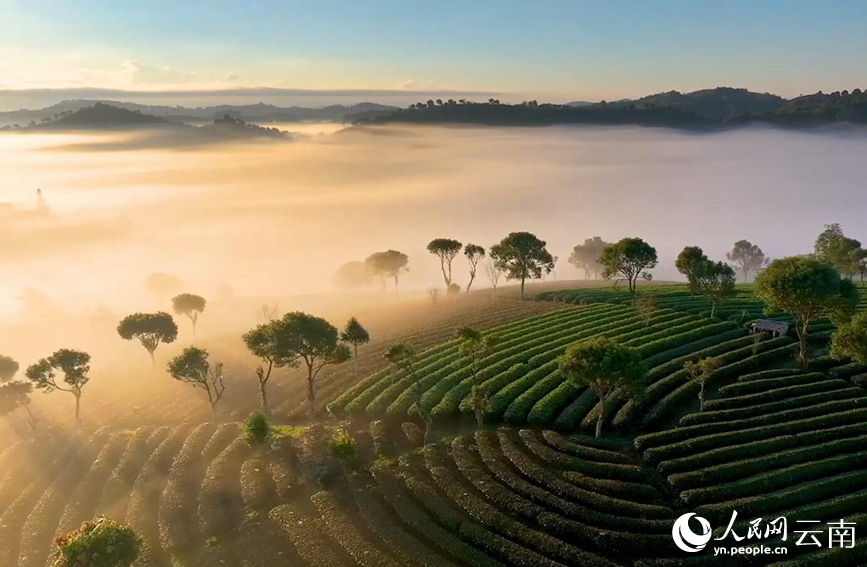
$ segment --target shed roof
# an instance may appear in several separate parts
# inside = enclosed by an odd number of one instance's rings
[[[762,319],[763,320],[758,320],[753,323],[753,326],[758,329],[774,331],[788,331],[790,324],[788,323],[779,321]]]

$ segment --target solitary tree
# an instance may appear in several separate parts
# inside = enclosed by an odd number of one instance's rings
[[[656,296],[651,294],[642,294],[637,296],[634,302],[635,308],[641,318],[644,322],[646,327],[650,326],[655,315],[658,309],[658,302]]]
[[[465,326],[457,329],[457,335],[460,342],[459,354],[469,362],[472,381],[471,403],[478,427],[483,427],[486,414],[489,408],[489,402],[490,390],[482,386],[482,378],[480,374],[483,360],[493,352],[497,342],[496,337],[489,335],[485,335],[480,331],[471,327]]]
[[[595,280],[600,274],[602,267],[599,263],[599,259],[603,251],[612,244],[603,241],[599,235],[585,240],[583,245],[576,245],[573,250],[567,262],[584,272],[585,279],[590,279],[591,274]]]
[[[770,261],[759,247],[746,240],[740,240],[735,243],[732,251],[727,254],[727,259],[737,265],[744,275],[744,282],[748,282],[749,274],[755,270],[760,270],[767,266]]]
[[[808,328],[811,323],[823,317],[831,317],[840,324],[844,323],[854,310],[857,300],[857,291],[851,281],[841,278],[839,273],[833,267],[814,258],[804,257],[790,257],[773,261],[756,279],[756,292],[766,304],[766,310],[788,312],[793,316],[799,340],[799,360],[802,366],[806,368],[808,364]]]
[[[862,311],[850,321],[842,325],[833,333],[830,352],[833,357],[840,359],[850,358],[862,364],[867,364],[867,311]]]
[[[339,342],[339,331],[324,319],[301,312],[291,312],[278,321],[277,351],[282,359],[288,361],[293,360],[304,363],[307,371],[308,399],[311,419],[316,417],[316,402],[315,381],[322,369],[328,365],[339,364],[351,359],[351,352],[348,346]]]
[[[285,329],[280,320],[271,318],[264,323],[257,326],[243,335],[243,339],[249,351],[259,358],[260,362],[255,370],[259,385],[262,408],[265,415],[270,415],[267,391],[267,386],[274,368],[283,367],[297,367],[299,364],[296,358],[285,358],[279,347],[279,339],[281,331]]]
[[[704,262],[709,261],[701,248],[692,246],[684,248],[677,257],[675,264],[678,271],[684,275],[689,283],[693,294],[697,293],[697,288],[695,280],[695,274],[697,270]]]
[[[182,284],[180,279],[173,275],[161,272],[155,272],[146,278],[145,283],[148,290],[156,296],[158,301],[162,304],[169,298],[181,291]]]
[[[469,265],[469,281],[466,290],[468,294],[477,274],[477,266],[480,260],[485,257],[485,249],[481,246],[469,243],[464,248],[464,254],[467,258]]]
[[[205,309],[206,305],[206,301],[203,297],[193,294],[185,293],[174,297],[172,301],[174,313],[187,316],[190,320],[192,324],[194,338],[196,334],[196,327],[199,316]]]
[[[424,438],[424,443],[429,443],[431,435],[433,420],[430,410],[425,408],[421,401],[423,389],[418,371],[417,349],[410,343],[401,342],[391,345],[384,354],[384,358],[396,368],[404,373],[412,381],[409,387],[413,397],[414,402],[410,409],[410,413],[414,411],[423,421],[425,425]]]
[[[485,271],[493,290],[493,297],[496,298],[498,284],[503,274],[503,271],[495,262],[489,261],[485,265]]]
[[[56,541],[57,549],[52,567],[130,567],[139,556],[143,541],[132,529],[106,517],[100,517],[95,520],[85,522],[75,531],[58,537]]]
[[[630,293],[634,296],[638,278],[650,279],[650,275],[646,270],[656,267],[658,261],[656,249],[639,238],[625,238],[605,249],[600,257],[599,261],[603,268],[602,277],[608,279],[613,277],[627,280]]]
[[[560,372],[577,385],[591,388],[600,400],[600,410],[597,417],[595,436],[601,437],[607,403],[614,390],[622,390],[627,396],[640,397],[643,393],[647,372],[637,349],[627,347],[607,338],[598,338],[593,340],[578,342],[569,347],[559,360]]]
[[[705,357],[697,362],[687,361],[684,365],[684,369],[692,382],[699,384],[700,387],[698,395],[700,406],[700,411],[703,411],[705,399],[705,386],[707,381],[714,372],[722,365],[718,358]]]
[[[171,315],[162,311],[156,313],[135,313],[124,318],[118,326],[117,330],[120,337],[126,340],[136,339],[142,344],[155,364],[155,351],[161,343],[172,343],[177,339],[178,328]]]
[[[427,289],[427,293],[433,304],[436,305],[439,297],[439,288],[435,286],[432,286]]]
[[[372,274],[377,275],[382,280],[384,289],[386,276],[393,278],[395,291],[398,290],[399,276],[408,271],[408,259],[407,255],[395,250],[388,250],[383,252],[377,252],[368,257],[364,262]]]
[[[714,317],[718,305],[733,295],[735,290],[736,276],[734,269],[726,263],[706,260],[694,268],[693,275],[694,286],[697,291],[711,300],[712,306],[710,317]]]
[[[175,379],[201,389],[206,392],[213,414],[216,418],[216,406],[223,396],[225,389],[222,370],[224,365],[218,362],[212,366],[208,359],[208,354],[206,350],[191,346],[184,349],[181,354],[171,360],[168,364],[169,374]]]
[[[370,284],[372,275],[368,266],[363,262],[355,261],[351,261],[340,266],[334,275],[334,281],[339,287],[347,289],[354,289],[366,287]]]
[[[30,383],[18,380],[8,382],[0,383],[0,418],[10,414],[19,408],[24,408],[28,415],[31,429],[35,429],[37,421],[29,407],[30,401],[30,397],[33,387]]]
[[[506,275],[507,279],[517,279],[521,280],[520,296],[523,300],[524,294],[525,280],[529,278],[540,278],[543,272],[549,273],[553,268],[553,258],[546,248],[546,242],[539,239],[533,234],[526,232],[513,232],[497,244],[491,247],[490,255],[496,264]]]
[[[439,238],[431,241],[427,246],[427,250],[439,258],[446,288],[448,288],[452,281],[452,263],[454,258],[462,250],[462,243],[456,240],[443,238]]]
[[[354,369],[356,376],[358,373],[358,347],[370,341],[370,336],[368,332],[358,321],[354,316],[347,323],[344,329],[341,333],[340,338],[342,342],[352,345],[354,352]]]
[[[860,266],[863,250],[859,241],[845,236],[840,225],[836,223],[826,226],[824,231],[817,238],[814,249],[816,258],[833,266],[842,274],[851,278],[860,273]]]
[[[5,382],[12,379],[19,370],[19,363],[10,357],[4,355],[0,355],[0,382]]]
[[[83,387],[89,382],[90,360],[90,355],[84,352],[70,349],[60,349],[47,358],[42,359],[27,368],[25,375],[32,383],[35,389],[48,393],[58,390],[72,394],[75,399],[75,418],[80,424],[80,401]],[[62,382],[58,383],[56,372],[63,373]]]

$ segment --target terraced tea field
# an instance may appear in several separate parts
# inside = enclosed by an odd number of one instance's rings
[[[34,436],[6,430],[0,462],[0,566],[35,567],[50,565],[54,537],[99,514],[131,525],[145,540],[140,567],[391,566],[525,566],[866,565],[865,530],[861,529],[852,548],[814,549],[796,545],[791,533],[797,520],[867,522],[867,397],[864,366],[823,356],[824,337],[816,341],[813,366],[806,371],[794,368],[795,341],[789,337],[753,341],[742,315],[758,316],[761,307],[748,287],[740,291],[735,321],[707,318],[706,307],[676,286],[646,286],[659,297],[659,307],[648,321],[615,290],[591,289],[547,292],[536,302],[501,300],[497,306],[453,311],[438,317],[385,332],[364,351],[358,378],[349,364],[335,370],[325,392],[329,415],[318,425],[291,419],[301,385],[288,384],[289,371],[276,392],[275,430],[264,444],[249,440],[238,421],[255,405],[255,389],[239,389],[230,400],[233,411],[214,423],[183,389],[163,394],[135,413],[142,401],[124,398],[122,391],[92,398],[86,429],[72,428],[48,414]],[[593,391],[575,386],[558,373],[557,358],[569,344],[603,336],[637,349],[650,373],[646,395],[634,400],[614,395],[604,409],[606,437],[588,437],[601,407]],[[746,533],[751,519],[787,517],[790,531],[785,554],[736,558],[679,552],[670,535],[675,518],[692,511],[709,520],[718,538],[736,510],[735,532]],[[497,349],[481,361],[483,384],[490,394],[486,428],[477,431],[469,405],[470,369],[453,338],[453,326],[471,323],[500,338]],[[435,416],[435,440],[422,448],[409,379],[385,366],[381,355],[389,343],[412,336],[422,348],[419,360],[423,404]],[[704,411],[698,411],[697,387],[684,372],[684,362],[714,357],[722,363],[710,377]],[[250,361],[240,357],[229,364],[234,375],[250,375]]]

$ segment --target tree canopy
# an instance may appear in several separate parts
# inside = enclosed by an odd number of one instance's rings
[[[359,322],[355,317],[351,317],[340,335],[340,340],[348,344],[352,345],[354,353],[355,372],[357,375],[358,369],[358,347],[370,341],[370,336],[368,332]]]
[[[689,283],[694,294],[697,291],[695,279],[695,274],[697,270],[704,262],[708,261],[708,258],[700,247],[692,246],[687,246],[679,254],[675,263],[677,270],[684,275]]]
[[[395,292],[398,288],[400,275],[408,271],[408,255],[395,250],[388,250],[383,252],[377,252],[369,256],[364,262],[372,274],[381,278],[384,286],[384,280],[387,276],[393,278]]]
[[[862,364],[867,364],[867,311],[862,311],[850,321],[845,324],[839,326],[837,330],[833,333],[830,352],[833,357],[840,359],[845,359],[850,358]]]
[[[599,259],[605,249],[612,243],[604,242],[599,235],[585,240],[583,244],[574,246],[568,262],[577,268],[584,271],[585,279],[589,279],[592,273],[594,279],[597,279],[603,267],[599,263]]]
[[[255,371],[258,379],[263,410],[266,415],[270,413],[267,394],[267,385],[275,367],[298,367],[299,363],[296,357],[286,358],[279,346],[279,336],[284,327],[279,319],[271,319],[265,323],[258,325],[243,335],[243,340],[249,351],[261,360]]]
[[[756,292],[765,303],[768,311],[783,311],[791,314],[795,320],[796,328],[800,341],[799,361],[805,368],[808,363],[808,330],[810,323],[824,317],[830,317],[841,323],[845,322],[854,311],[857,300],[857,291],[851,281],[840,278],[839,272],[831,266],[814,258],[808,257],[789,257],[773,261],[756,279]]]
[[[356,261],[350,261],[340,266],[336,271],[334,275],[334,281],[339,287],[347,289],[355,289],[364,287],[370,284],[372,277],[371,269],[364,262]]]
[[[153,360],[155,351],[160,343],[172,343],[177,339],[178,328],[170,314],[163,312],[155,313],[135,313],[124,318],[119,324],[117,329],[119,336],[125,340],[137,339],[143,345]]]
[[[861,248],[860,241],[844,236],[840,223],[835,223],[826,226],[824,231],[819,235],[815,243],[814,252],[816,258],[833,266],[842,274],[850,278],[861,273],[862,262],[867,255],[867,251]]]
[[[175,296],[172,300],[173,308],[175,314],[184,315],[188,317],[192,323],[194,336],[196,331],[196,326],[199,316],[206,308],[206,299],[198,295],[187,293]]]
[[[600,257],[599,261],[603,268],[603,278],[608,279],[613,277],[625,279],[628,283],[629,291],[634,294],[638,277],[650,279],[650,274],[645,271],[656,267],[658,262],[656,249],[639,238],[625,238],[605,249]]]
[[[770,261],[759,247],[746,240],[740,240],[735,243],[733,249],[726,256],[728,260],[735,263],[740,269],[744,276],[744,282],[748,281],[750,272],[760,270],[767,266]]]
[[[441,269],[446,288],[452,283],[452,264],[453,260],[460,252],[463,246],[461,242],[453,239],[443,238],[438,238],[429,242],[427,246],[427,250],[439,258],[441,265]]]
[[[191,346],[184,349],[181,354],[171,360],[168,364],[169,374],[175,379],[201,389],[205,391],[212,409],[212,413],[216,416],[216,407],[225,392],[225,385],[223,380],[222,363],[217,363],[212,366],[209,360],[209,356],[206,350]]]
[[[108,518],[100,517],[95,520],[84,522],[77,530],[56,538],[57,548],[53,567],[130,567],[138,557],[144,541],[132,529]]]
[[[622,345],[611,339],[605,338],[598,338],[572,344],[559,359],[559,368],[561,373],[578,386],[590,388],[595,392],[601,403],[596,425],[596,438],[601,436],[608,399],[615,390],[619,390],[632,397],[641,397],[645,385],[647,370],[641,360],[639,350]]]
[[[485,247],[470,243],[464,247],[464,254],[468,261],[470,269],[469,270],[469,281],[467,285],[466,291],[468,294],[476,276],[478,263],[486,254]]]
[[[76,401],[75,412],[76,420],[80,421],[80,399],[83,387],[89,382],[90,361],[92,357],[87,353],[71,349],[60,349],[47,358],[43,358],[26,368],[25,375],[35,389],[50,393],[56,390],[67,392],[73,395]],[[57,381],[57,371],[63,374],[62,382]]]
[[[715,262],[706,260],[694,266],[692,270],[693,286],[696,291],[710,299],[712,306],[710,316],[714,317],[719,304],[729,298],[734,294],[736,282],[736,275],[734,269],[729,265],[723,262]]]
[[[517,279],[521,281],[520,296],[523,300],[524,294],[525,280],[529,278],[540,278],[543,272],[550,273],[554,266],[553,258],[546,248],[546,242],[541,240],[533,234],[526,232],[513,232],[497,244],[491,247],[490,255],[496,264],[506,275],[507,279]]]
[[[19,370],[19,363],[10,357],[4,355],[0,355],[0,382],[5,382],[11,380]]]

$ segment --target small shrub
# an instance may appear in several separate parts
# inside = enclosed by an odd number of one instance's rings
[[[417,424],[410,422],[405,422],[400,426],[408,441],[412,446],[419,447],[424,444],[424,436],[422,430]]]
[[[95,520],[86,522],[78,529],[63,536],[58,537],[56,541],[58,549],[54,567],[129,567],[138,557],[142,543],[141,538],[131,529],[104,516]]]
[[[266,417],[263,413],[257,411],[249,415],[244,422],[245,433],[248,440],[253,443],[264,443],[270,435],[270,427]]]
[[[344,427],[336,428],[329,443],[329,449],[332,455],[338,459],[346,463],[353,463],[358,455],[358,448],[355,440]]]

